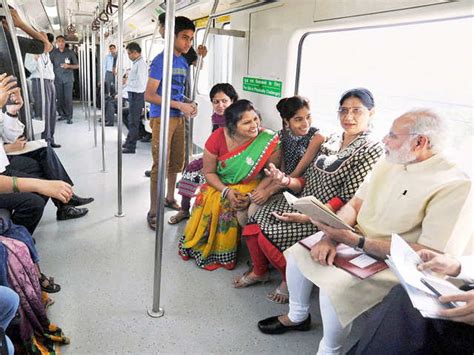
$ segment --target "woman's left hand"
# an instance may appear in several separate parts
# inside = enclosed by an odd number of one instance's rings
[[[258,205],[262,205],[266,202],[268,201],[268,200],[271,196],[272,195],[270,190],[268,189],[257,189],[252,192],[250,196],[251,201],[257,204]]]

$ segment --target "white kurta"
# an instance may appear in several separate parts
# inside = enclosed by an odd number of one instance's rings
[[[468,177],[454,165],[438,154],[422,162],[405,166],[387,163],[384,158],[376,164],[371,174],[361,186],[355,195],[364,201],[357,217],[357,227],[366,238],[389,239],[392,233],[396,233],[409,242],[416,242],[437,250],[457,255],[462,254],[470,241],[473,229],[471,183]],[[387,269],[365,280],[361,280],[336,267],[322,266],[312,260],[308,251],[300,245],[295,245],[284,252],[293,254],[302,273],[315,284],[327,292],[337,312],[343,326],[347,325],[362,313],[378,303],[399,280]]]

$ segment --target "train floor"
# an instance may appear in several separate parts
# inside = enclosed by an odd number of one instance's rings
[[[55,138],[62,148],[56,150],[74,182],[76,193],[81,196],[93,196],[96,201],[88,206],[90,212],[83,218],[67,221],[56,221],[54,206],[50,202],[35,234],[43,271],[52,276],[63,287],[60,293],[51,295],[56,302],[48,311],[51,320],[60,326],[71,339],[71,344],[62,347],[63,354],[186,353],[221,353],[315,354],[322,335],[321,321],[316,296],[312,305],[313,329],[307,332],[291,332],[278,336],[270,336],[259,333],[256,322],[266,317],[285,313],[288,305],[279,305],[266,300],[265,295],[277,286],[279,278],[275,270],[272,283],[235,290],[231,284],[232,278],[243,273],[247,267],[248,254],[244,245],[240,250],[238,267],[232,271],[221,269],[211,272],[198,269],[192,260],[185,262],[177,255],[177,241],[185,225],[172,226],[166,223],[164,227],[161,302],[166,314],[160,319],[150,318],[146,313],[152,304],[155,233],[148,228],[146,221],[149,199],[149,180],[143,172],[151,166],[150,143],[138,143],[137,153],[123,156],[123,217],[116,217],[117,207],[117,127],[106,127],[106,172],[102,172],[100,129],[98,125],[98,146],[94,147],[94,130],[90,129],[80,105],[76,103],[74,110],[74,124],[70,125],[58,121]],[[360,318],[356,323],[348,344],[353,344],[364,320]],[[175,212],[165,209],[165,221]]]

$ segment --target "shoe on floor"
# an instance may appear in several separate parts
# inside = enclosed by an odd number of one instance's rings
[[[50,147],[55,148],[61,148],[61,145],[59,144],[57,144],[53,142],[54,143],[50,143]]]
[[[88,209],[86,208],[79,208],[69,205],[63,205],[57,209],[57,220],[65,220],[78,218],[82,217],[88,213]]]
[[[68,120],[67,123],[68,124],[72,124],[73,123],[72,120]]]
[[[105,126],[110,127],[114,126],[114,124],[112,123],[105,123]]]
[[[146,170],[144,173],[146,177],[151,177],[151,170]]]
[[[134,149],[127,147],[125,148],[123,148],[122,151],[123,154],[135,154],[135,149]]]
[[[282,334],[290,330],[302,331],[306,331],[310,330],[311,326],[311,315],[309,314],[305,321],[295,325],[287,326],[283,324],[279,321],[278,316],[271,317],[258,322],[258,327],[261,332],[267,334]]]
[[[73,194],[69,202],[67,203],[70,205],[76,207],[88,204],[94,201],[94,198],[91,197],[87,198],[83,198]]]
[[[151,134],[148,134],[146,135],[140,139],[140,142],[147,143],[151,142],[152,137]]]

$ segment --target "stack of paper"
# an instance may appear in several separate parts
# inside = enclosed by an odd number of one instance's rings
[[[458,294],[464,292],[446,280],[439,277],[429,271],[419,271],[416,266],[423,262],[416,252],[397,234],[392,234],[391,247],[390,252],[391,254],[386,262],[398,278],[408,294],[414,307],[418,309],[423,316],[427,318],[442,318],[437,313],[442,309],[447,308],[447,305],[440,303],[435,293],[422,283],[420,279],[425,279],[442,295]],[[457,302],[460,306],[463,302]]]

